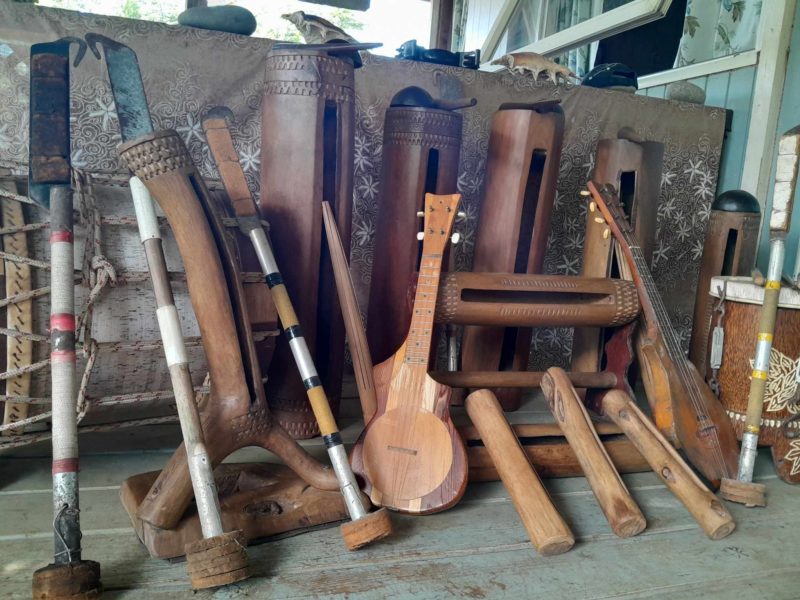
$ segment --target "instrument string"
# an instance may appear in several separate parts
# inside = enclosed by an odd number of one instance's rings
[[[635,268],[650,300],[668,352],[676,366],[698,420],[703,419],[704,425],[711,420],[703,408],[703,397],[696,380],[692,375],[687,364],[688,360],[683,351],[678,337],[662,299],[650,272],[649,265],[641,250],[621,207],[615,195],[607,199],[608,192],[602,190],[599,195],[593,194],[603,208],[609,222],[614,224],[616,231],[621,237],[621,242],[628,246]],[[724,459],[716,428],[713,426],[711,435],[713,439],[710,445],[713,458],[721,472],[727,477],[731,477]],[[622,215],[615,219],[614,211]]]

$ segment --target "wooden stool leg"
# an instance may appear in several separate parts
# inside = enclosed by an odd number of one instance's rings
[[[657,475],[677,498],[681,501],[709,538],[716,540],[724,538],[735,529],[735,522],[727,509],[699,479],[675,450],[626,393],[620,390],[612,390],[603,399],[603,412],[617,424],[645,458]]]
[[[466,409],[487,449],[536,550],[543,555],[561,554],[573,547],[575,540],[573,534],[556,509],[547,491],[524,453],[520,443],[506,420],[499,402],[491,391],[483,389],[470,394],[466,400]]]
[[[541,382],[542,389],[549,402],[551,411],[559,424],[565,436],[575,452],[590,486],[614,533],[621,537],[630,537],[643,531],[646,525],[646,521],[639,508],[631,496],[599,439],[587,412],[565,372],[559,368],[554,367],[547,370]]]

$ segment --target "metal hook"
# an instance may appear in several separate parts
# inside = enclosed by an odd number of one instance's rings
[[[102,58],[97,47],[99,45],[103,47],[106,52],[109,50],[126,50],[132,52],[134,51],[127,46],[113,39],[98,33],[90,32],[85,35],[86,44],[93,54],[98,60]]]
[[[208,110],[203,119],[203,121],[210,119],[221,119],[225,120],[227,124],[231,124],[235,123],[235,117],[233,112],[228,106],[215,106]]]
[[[81,62],[86,54],[87,46],[86,42],[80,38],[71,36],[67,36],[51,42],[32,45],[32,53],[45,53],[56,54],[66,56],[68,62],[69,54],[69,46],[73,43],[77,44],[78,48],[73,67],[77,67]]]
[[[78,46],[76,57],[73,63],[73,67],[77,67],[82,61],[85,56],[87,49],[87,43],[81,38],[73,36],[66,36],[56,41],[56,43],[63,43],[67,45],[67,53],[69,50],[69,45],[73,43]]]

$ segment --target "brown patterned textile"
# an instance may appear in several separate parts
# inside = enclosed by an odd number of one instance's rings
[[[725,117],[723,110],[589,88],[556,86],[521,76],[485,73],[367,55],[364,67],[356,72],[357,112],[352,267],[362,308],[366,309],[378,197],[384,112],[398,88],[418,84],[438,97],[476,96],[479,105],[463,111],[464,127],[458,185],[468,217],[462,228],[465,242],[456,247],[459,269],[469,269],[482,186],[491,114],[503,103],[561,98],[566,116],[566,131],[553,220],[545,266],[547,273],[578,274],[580,266],[586,205],[578,195],[591,171],[596,140],[614,136],[622,126],[630,126],[643,138],[665,143],[665,156],[658,214],[659,231],[653,263],[654,275],[684,341],[688,343],[695,285],[707,220],[716,187]],[[139,57],[152,114],[157,128],[173,128],[181,133],[204,176],[217,178],[201,126],[201,117],[210,106],[228,104],[238,118],[232,129],[250,187],[258,193],[260,140],[260,106],[265,56],[273,41],[154,23],[77,13],[5,2],[0,5],[0,162],[23,170],[27,157],[29,45],[69,35],[81,36],[93,30],[132,46]],[[85,170],[123,172],[116,151],[120,136],[104,64],[88,55],[74,74],[72,84],[73,164]],[[534,333],[531,363],[540,368],[568,362],[571,340],[570,330],[539,330]]]

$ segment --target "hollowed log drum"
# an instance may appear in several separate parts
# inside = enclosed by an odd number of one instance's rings
[[[760,312],[764,293],[763,288],[754,284],[750,277],[715,277],[711,279],[710,291],[711,301],[717,304],[722,296],[720,309],[712,312],[711,333],[708,340],[707,375],[713,387],[718,387],[719,397],[734,425],[737,436],[741,439],[748,402],[749,380],[753,367]],[[800,291],[782,286],[770,360],[759,441],[759,445],[770,446],[778,476],[787,483],[800,483],[800,420],[791,420],[800,413],[800,380]],[[718,326],[723,329],[722,360],[717,370],[709,361],[713,348],[713,329]]]

